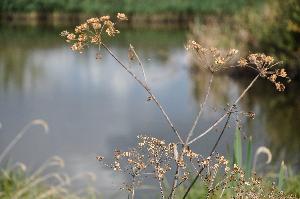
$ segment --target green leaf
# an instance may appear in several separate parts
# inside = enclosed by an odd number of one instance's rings
[[[240,131],[238,127],[236,127],[235,135],[234,140],[234,163],[240,166],[241,168],[242,164],[242,148],[241,139],[241,135]]]
[[[285,164],[284,165],[284,161],[282,161],[279,174],[278,179],[278,189],[281,190],[283,189],[283,185],[285,178],[287,168]]]
[[[246,166],[246,177],[249,178],[251,177],[252,165],[252,145],[253,147],[252,137],[250,136],[248,140],[247,149],[246,163],[245,168]]]

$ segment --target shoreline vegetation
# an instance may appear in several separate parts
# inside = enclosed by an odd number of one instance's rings
[[[142,23],[147,24],[154,25],[166,24],[175,26],[182,25],[187,26],[190,21],[198,14],[204,15],[219,15],[228,14],[230,15],[237,12],[242,8],[246,6],[256,6],[261,4],[265,1],[236,0],[233,4],[226,0],[202,0],[200,4],[198,0],[172,0],[168,1],[150,0],[145,1],[141,0],[126,0],[122,1],[114,0],[69,0],[65,1],[55,0],[46,1],[42,0],[3,0],[0,5],[1,21],[4,22],[13,22],[27,24],[37,24],[43,22],[55,24],[64,22],[68,24],[73,25],[83,21],[93,16],[108,15],[114,15],[120,11],[125,12],[130,19],[130,24],[137,25]]]
[[[129,20],[122,26],[128,28],[173,29],[188,29],[189,33],[188,37],[205,44],[208,46],[223,47],[238,47],[246,52],[263,51],[268,53],[282,60],[287,66],[293,80],[300,80],[299,54],[300,52],[299,44],[300,26],[300,3],[296,0],[288,0],[284,2],[277,0],[252,1],[244,0],[238,0],[234,3],[228,3],[218,0],[211,1],[205,0],[200,4],[195,0],[189,0],[182,2],[178,0],[163,2],[152,0],[145,2],[126,0],[122,2],[112,1],[107,2],[103,0],[69,0],[64,3],[54,0],[45,2],[40,0],[31,1],[25,0],[21,1],[17,0],[4,0],[0,7],[0,22],[2,25],[43,26],[65,27],[66,25],[71,26],[80,23],[90,17],[109,14],[114,14],[120,11],[124,11],[128,14]],[[199,41],[204,37],[206,41]]]
[[[76,24],[79,22],[84,21],[92,16],[92,14],[84,13],[73,13],[51,12],[45,12],[47,13],[33,11],[31,12],[5,12],[0,14],[0,18],[1,24],[26,25],[33,25],[31,26],[40,25],[65,26],[66,24],[71,25]],[[174,13],[168,13],[146,14],[130,14],[130,21],[125,24],[126,26],[133,27],[142,27],[149,26],[152,28],[166,27],[171,27],[188,28],[189,24],[193,22],[195,16],[194,14]]]

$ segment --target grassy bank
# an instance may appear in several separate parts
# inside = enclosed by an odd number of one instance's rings
[[[31,172],[27,168],[25,164],[18,162],[12,165],[1,168],[0,173],[0,199],[33,199],[31,198],[40,199],[57,199],[61,198],[72,199],[80,199],[78,198],[90,199],[99,198],[100,196],[93,188],[89,187],[85,187],[81,189],[72,189],[72,183],[77,180],[82,180],[82,178],[94,178],[93,174],[88,173],[83,173],[71,177],[66,174],[59,171],[64,165],[64,161],[59,157],[56,156],[49,159],[42,165],[37,169]],[[51,170],[56,169],[51,172]]]
[[[284,65],[287,65],[293,79],[300,79],[299,53],[300,53],[299,43],[300,33],[300,2],[296,0],[289,0],[285,1],[277,0],[267,0],[258,6],[256,5],[249,5],[244,7],[237,12],[230,16],[213,15],[210,17],[200,17],[197,19],[192,27],[192,38],[200,42],[205,46],[215,46],[225,48],[238,48],[243,56],[249,52],[265,52],[274,56],[283,61]]]
[[[121,11],[129,14],[134,13],[145,13],[149,14],[166,12],[185,13],[201,12],[202,13],[214,13],[219,12],[229,13],[234,12],[244,6],[251,3],[261,1],[237,0],[232,1],[228,0],[202,0],[201,2],[197,0],[171,0],[167,1],[153,0],[126,0],[122,1],[116,0],[66,0],[68,1],[52,0],[47,1],[41,0],[2,0],[0,7],[1,12],[30,12],[34,11],[39,12],[49,12],[88,13],[96,14],[99,13],[103,14],[105,13],[109,14],[119,12]]]
[[[36,26],[40,25],[63,26],[67,26],[74,25],[94,16],[96,14],[82,13],[72,13],[54,12],[50,12],[42,13],[35,11],[29,12],[4,12],[0,14],[0,21],[2,24],[21,25],[27,25]],[[194,18],[193,14],[183,14],[167,12],[166,13],[146,14],[148,13],[132,14],[130,16],[130,20],[122,26],[135,27],[145,27],[158,28],[163,27],[164,29],[169,27],[174,28],[180,27],[181,28],[187,28]]]
[[[150,0],[146,1],[142,0],[126,0],[122,1],[114,0],[69,0],[65,1],[55,0],[46,1],[40,0],[3,0],[0,5],[0,17],[2,22],[12,22],[16,24],[31,24],[35,25],[41,23],[48,23],[56,25],[61,23],[68,24],[75,24],[95,15],[99,15],[114,14],[118,12],[124,12],[129,16],[131,26],[140,26],[143,24],[150,24],[154,26],[162,24],[173,24],[187,27],[190,22],[196,14],[231,14],[250,4],[260,4],[260,1],[238,0],[231,1],[227,0],[204,0],[200,2],[197,0],[174,0],[166,1]]]

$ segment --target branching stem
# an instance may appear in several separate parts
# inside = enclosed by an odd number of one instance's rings
[[[230,113],[236,105],[244,96],[253,85],[258,78],[259,77],[259,73],[252,81],[248,86],[242,93],[234,102],[226,112],[223,116],[220,117],[217,121],[201,134],[192,140],[188,142],[188,146],[189,145],[198,140],[204,136],[212,130],[221,122],[225,119],[229,112]]]
[[[248,86],[242,93],[234,102],[232,105],[224,115],[216,122],[202,134],[190,142],[188,143],[191,143],[199,139],[203,136],[209,132],[216,126],[227,116],[227,119],[223,128],[214,146],[211,151],[209,156],[211,156],[213,152],[214,152],[222,137],[229,122],[232,112],[232,111],[236,105],[244,96],[249,90],[253,85],[258,78],[259,77],[259,73],[251,82]],[[202,167],[199,171],[197,175],[192,182],[185,193],[183,197],[183,199],[185,199],[192,188],[200,176],[204,169],[204,167]]]
[[[107,46],[103,43],[102,44],[102,45],[115,60],[131,75],[146,91],[150,96],[151,98],[155,103],[158,107],[169,124],[173,131],[176,135],[179,140],[182,144],[184,143],[178,131],[175,127],[171,121],[169,117],[165,111],[162,106],[159,102],[156,97],[152,92],[148,86],[142,81],[126,66],[121,62]]]
[[[188,134],[188,136],[186,140],[186,145],[189,141],[189,140],[193,134],[194,131],[197,125],[202,114],[207,101],[208,97],[210,93],[211,87],[213,81],[214,75],[214,74],[212,71],[210,78],[208,86],[204,100],[200,105],[200,109],[196,117],[192,127]]]

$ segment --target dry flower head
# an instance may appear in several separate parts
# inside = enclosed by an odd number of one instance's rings
[[[188,42],[185,48],[194,54],[196,59],[199,63],[200,66],[206,69],[208,69],[212,72],[214,72],[226,69],[226,68],[230,67],[230,64],[235,60],[238,53],[238,50],[234,49],[224,50],[226,51],[222,50],[212,47],[213,48],[208,48],[204,47],[195,41],[193,40]]]
[[[115,27],[116,23],[112,21],[110,16],[103,16],[99,17],[95,17],[87,19],[85,22],[75,27],[74,32],[63,31],[59,34],[63,37],[66,38],[66,42],[70,43],[72,44],[71,48],[73,51],[77,51],[81,53],[82,53],[85,48],[90,46],[91,45],[95,45],[99,47],[100,48],[104,34],[106,33],[109,37],[113,37],[120,33],[120,31]],[[118,13],[116,17],[119,22],[128,20],[127,16],[123,13]]]
[[[290,80],[284,68],[278,69],[273,68],[281,63],[279,62],[275,62],[275,58],[271,56],[266,55],[262,53],[256,53],[250,54],[245,58],[241,58],[237,61],[237,65],[233,65],[233,61],[237,58],[238,50],[234,49],[230,49],[224,52],[216,48],[206,48],[201,45],[195,41],[189,41],[186,46],[186,49],[190,51],[195,55],[195,59],[199,62],[199,66],[214,72],[234,67],[249,68],[253,69],[258,72],[261,77],[266,78],[270,81],[275,85],[276,90],[281,91],[285,91],[285,84],[282,82],[289,82]]]

